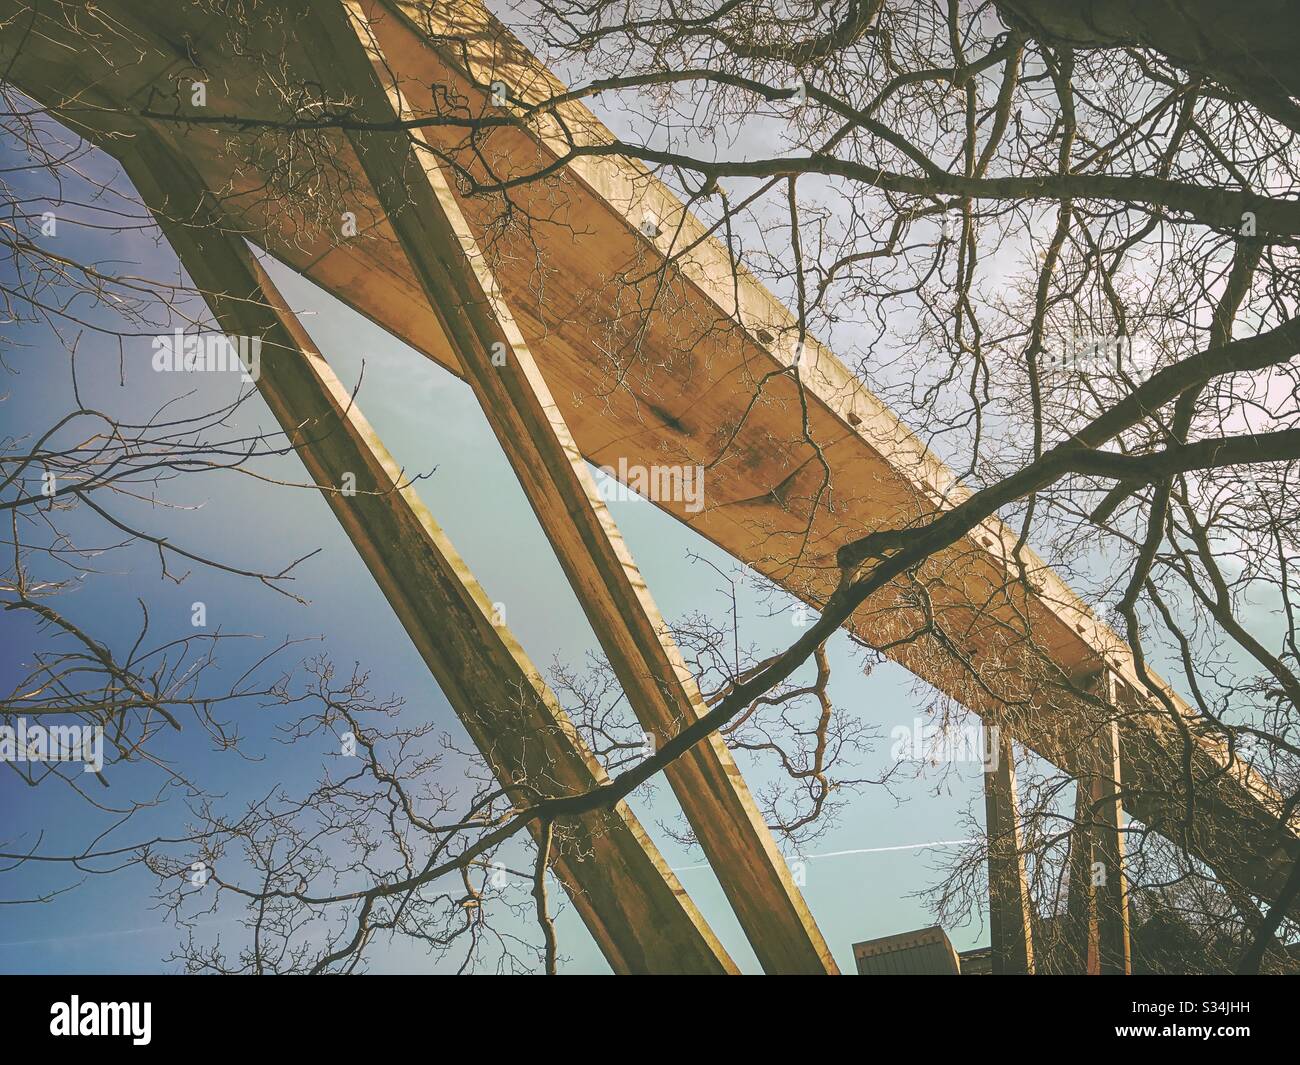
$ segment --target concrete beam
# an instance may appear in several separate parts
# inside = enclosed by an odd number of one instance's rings
[[[985,745],[985,751],[997,751],[996,764],[984,772],[984,785],[988,855],[989,911],[992,970],[994,975],[1033,974],[1035,969],[1032,929],[1032,912],[1022,848],[1015,779],[1013,746],[1009,736],[998,734],[995,743]]]
[[[258,388],[472,738],[513,800],[525,806],[539,795],[579,794],[609,779],[509,630],[494,621],[491,603],[281,296],[182,155],[148,135],[122,156],[125,169],[225,332],[263,340]],[[612,810],[557,827],[556,874],[610,965],[619,973],[735,973],[737,969],[625,803]],[[355,477],[356,495],[345,495],[338,489],[349,472]]]
[[[350,137],[367,177],[498,438],[642,726],[662,743],[708,711],[612,518],[444,176],[419,129],[406,133],[356,133]],[[835,973],[836,964],[722,738],[716,733],[667,767],[666,775],[761,964],[769,973]],[[321,85],[348,98],[359,117],[381,123],[409,117],[409,111],[359,3],[315,4],[295,28],[316,62]]]

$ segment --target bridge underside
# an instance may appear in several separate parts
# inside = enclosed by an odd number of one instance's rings
[[[547,179],[511,188],[508,214],[500,196],[458,194],[459,205],[579,452],[591,463],[617,469],[682,464],[708,466],[704,508],[692,513],[681,500],[655,503],[815,608],[839,580],[834,550],[870,530],[913,524],[963,496],[951,474],[831,352],[813,342],[799,361],[811,433],[832,474],[825,493],[822,467],[801,427],[794,319],[771,293],[741,269],[665,187],[630,160],[610,155],[580,157]],[[106,0],[94,6],[0,0],[5,29],[0,54],[8,80],[115,155],[135,136],[173,141],[244,235],[419,351],[463,378],[467,370],[346,134],[335,130],[296,135],[294,154],[274,122],[301,118],[289,97],[302,86],[320,84],[336,104],[344,94],[306,51],[300,18],[279,6],[251,9],[239,25],[201,5]],[[922,618],[900,589],[874,597],[852,620],[851,629],[926,680],[1067,771],[1078,774],[1077,753],[1096,729],[1095,676],[1108,670],[1140,691],[1130,652],[1032,552],[1032,590],[1013,580],[1007,560],[1016,536],[992,521],[926,564],[937,616],[956,652],[921,631]],[[570,102],[552,116],[470,130],[475,118],[518,113],[518,104],[552,97],[561,87],[538,61],[472,0],[433,4],[369,0],[361,4],[411,111],[450,119],[422,131],[443,161],[484,182],[532,173],[564,155],[566,142],[605,144],[613,137],[585,108]],[[1300,848],[1295,832],[1278,828],[1279,801],[1263,781],[1209,738],[1196,738],[1190,762],[1198,813],[1188,835],[1180,831],[1187,794],[1181,730],[1155,711],[1129,713],[1120,726],[1120,758],[1128,813],[1186,842],[1215,872],[1267,901],[1274,898]],[[211,121],[221,115],[253,116],[271,123],[245,128]],[[205,81],[206,106],[192,108],[188,86]],[[493,82],[506,84],[511,106],[493,106]],[[356,236],[339,232],[344,213],[356,216]],[[140,118],[145,111],[175,114],[193,122]],[[286,88],[285,98],[266,92],[272,82]]]

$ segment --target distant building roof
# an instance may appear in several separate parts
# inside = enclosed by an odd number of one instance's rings
[[[942,927],[935,926],[858,943],[853,946],[858,975],[959,975],[961,971],[958,957]]]

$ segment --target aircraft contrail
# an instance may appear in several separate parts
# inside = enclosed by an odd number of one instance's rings
[[[879,847],[850,849],[811,855],[786,855],[787,860],[808,860],[858,854],[866,854],[901,851],[962,845],[973,841],[969,839],[938,841]],[[710,868],[706,862],[694,865],[673,868],[672,872],[679,872]]]

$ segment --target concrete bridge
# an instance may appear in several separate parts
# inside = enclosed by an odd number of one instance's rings
[[[656,504],[816,609],[837,584],[836,548],[872,530],[908,525],[967,497],[951,472],[821,343],[799,345],[796,319],[644,166],[612,152],[567,157],[571,145],[611,145],[613,135],[578,101],[532,111],[565,88],[476,1],[325,0],[251,7],[241,24],[201,3],[0,1],[0,68],[7,79],[122,164],[226,332],[264,338],[259,389],[318,484],[332,489],[348,471],[372,494],[326,492],[331,506],[467,729],[505,786],[546,779],[557,794],[586,790],[605,776],[521,647],[493,617],[485,595],[254,258],[245,240],[263,248],[473,387],[644,728],[663,741],[702,715],[706,707],[585,465],[621,470],[680,463],[708,470],[704,507],[662,498]],[[1028,590],[1010,561],[1016,533],[990,520],[924,567],[952,647],[921,634],[916,610],[895,593],[876,595],[850,621],[854,632],[1079,780],[1094,824],[1079,851],[1123,862],[1119,790],[1128,814],[1160,832],[1178,833],[1191,784],[1198,806],[1186,843],[1217,873],[1266,901],[1276,897],[1300,846],[1270,786],[1199,729],[1191,709],[1166,687],[1184,722],[1150,705],[1127,646],[1031,551]],[[567,825],[591,857],[559,862],[556,872],[615,971],[734,972],[735,967],[629,809]],[[665,772],[765,971],[835,972],[835,963],[725,745],[715,733]],[[1014,845],[1014,780],[993,772],[987,784],[996,942],[1005,970],[1030,967],[1022,864]],[[301,123],[304,87],[350,105],[355,121],[314,131],[318,159],[302,162],[284,153],[286,124]],[[1108,966],[1125,971],[1127,907],[1118,893],[1092,902]],[[527,231],[500,228],[497,197],[464,195],[456,173],[487,183],[548,172],[509,191]],[[806,390],[808,425],[831,472],[835,507],[826,506],[821,466],[803,428],[798,388]]]

